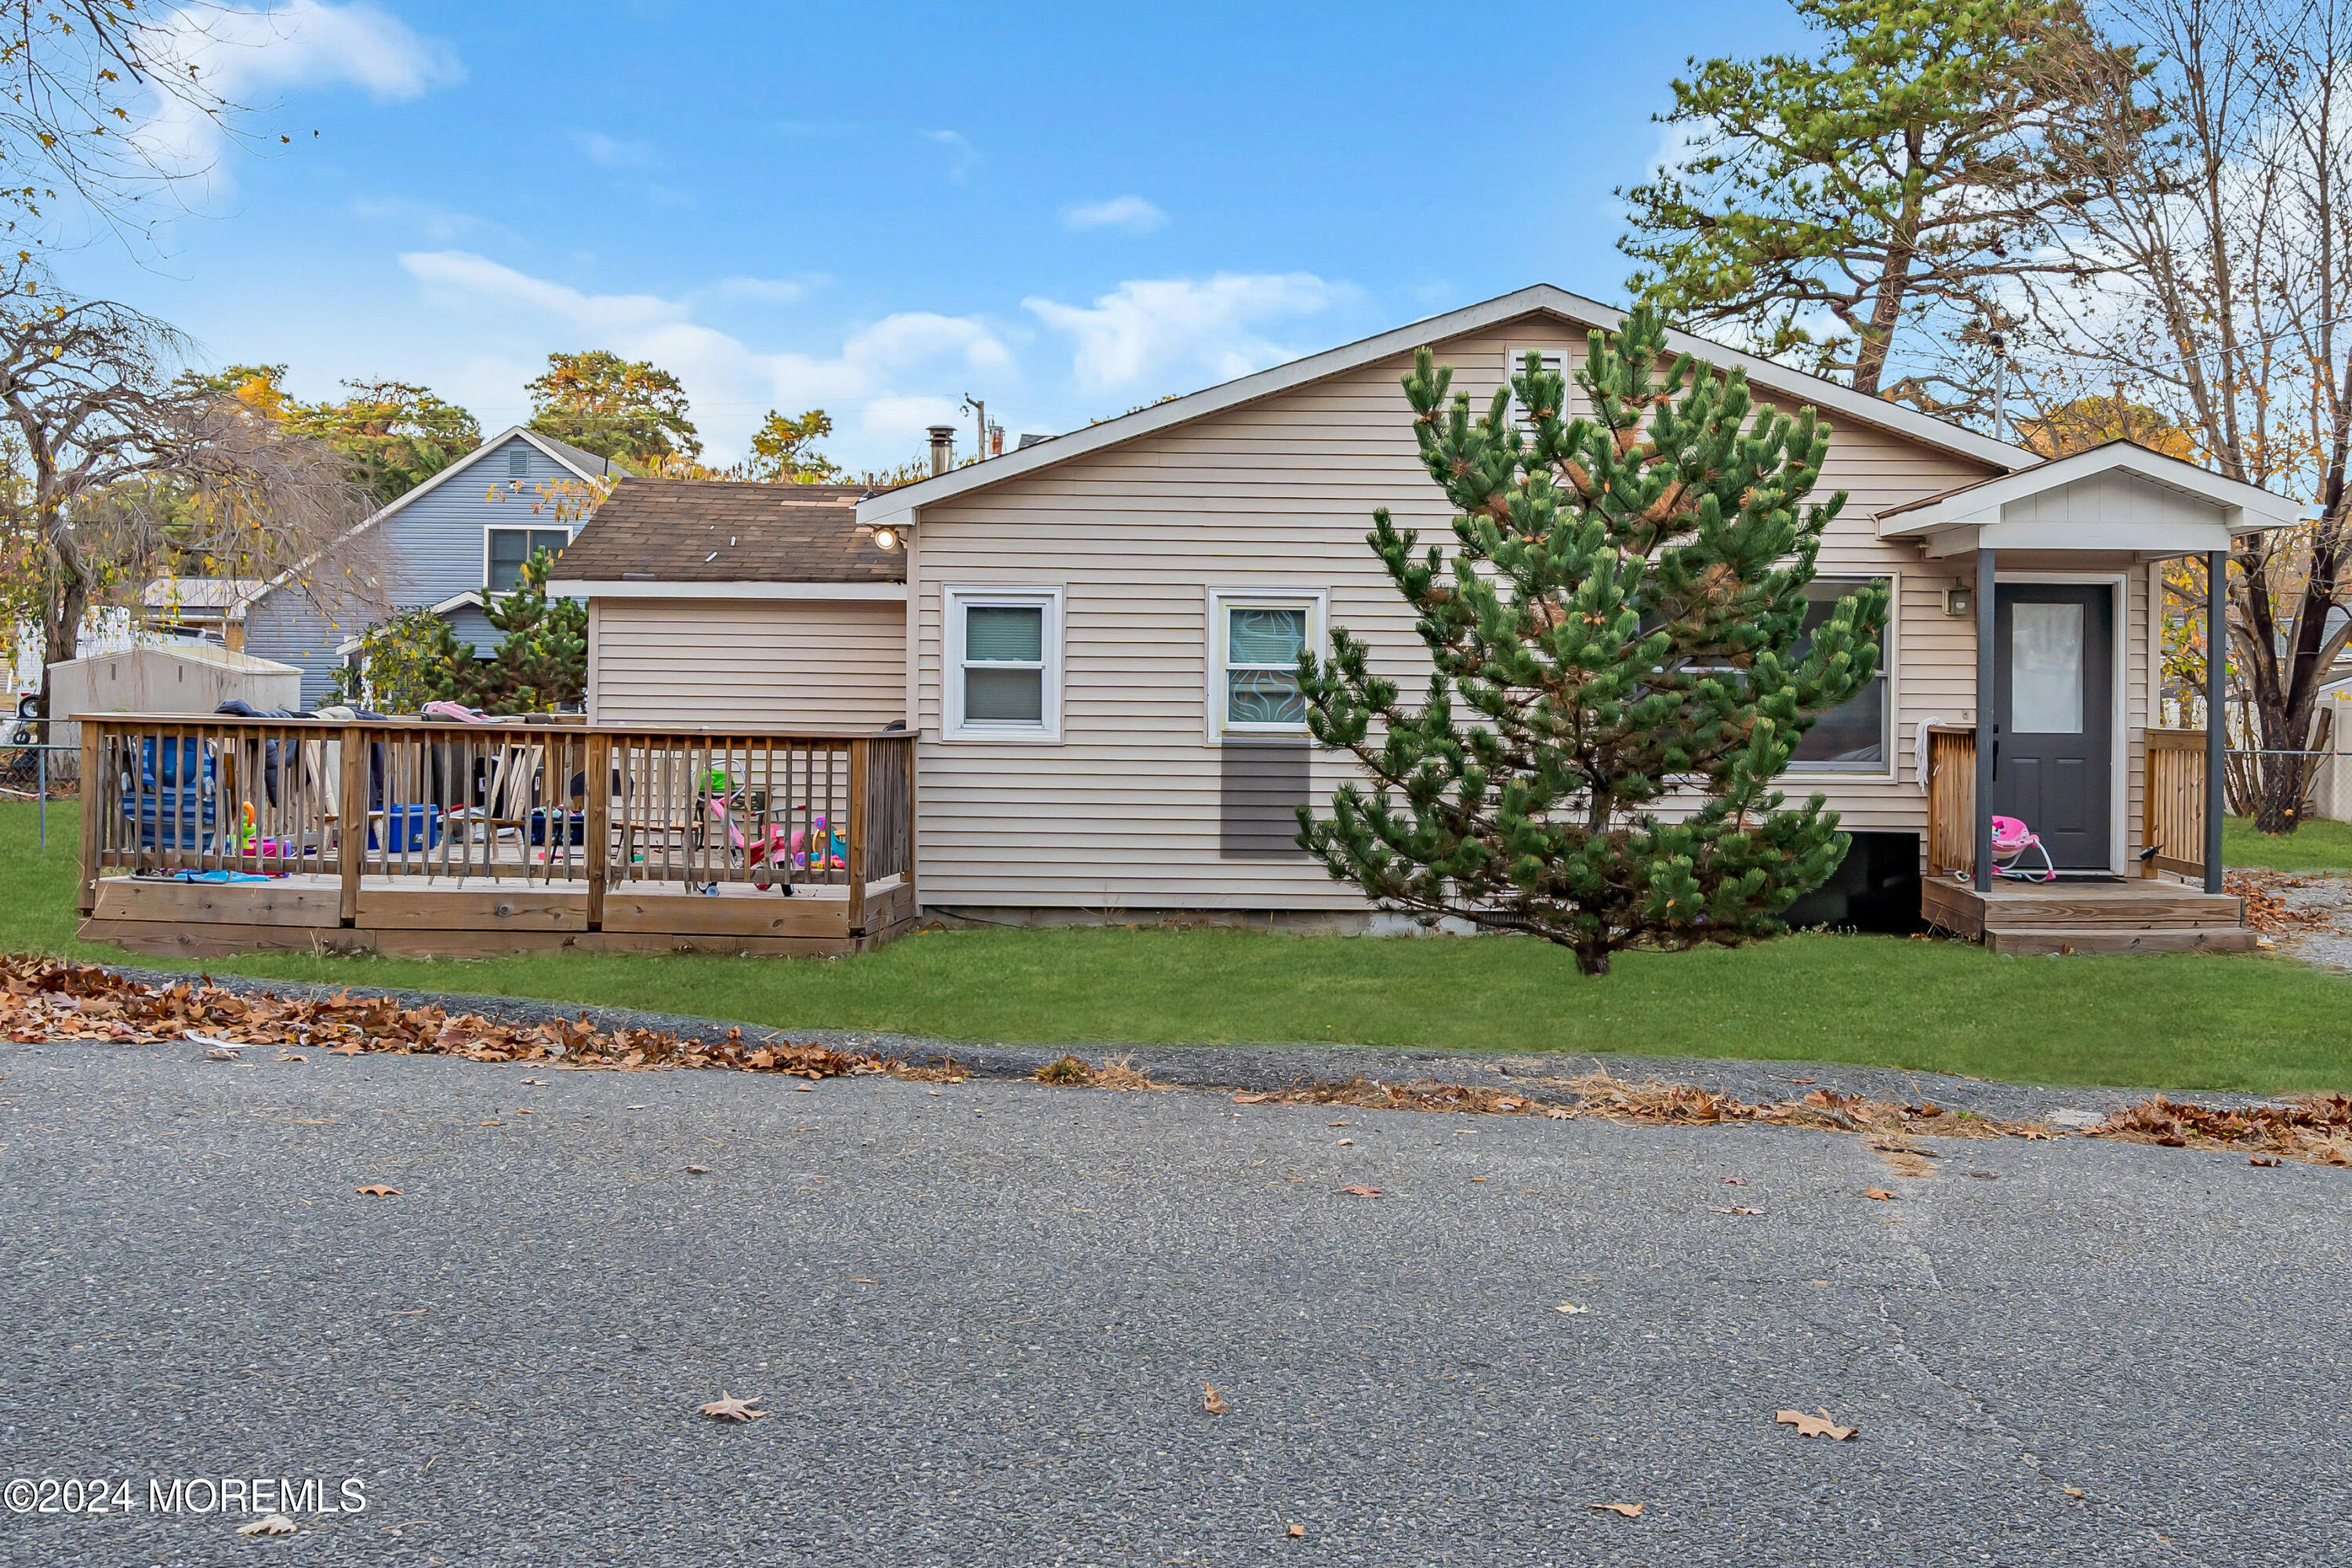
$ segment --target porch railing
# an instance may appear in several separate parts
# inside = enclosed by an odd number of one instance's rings
[[[105,715],[81,719],[82,913],[95,910],[101,879],[111,876],[332,879],[341,925],[355,923],[362,885],[428,889],[439,883],[585,891],[587,929],[601,929],[605,891],[629,883],[646,893],[838,889],[848,900],[849,929],[861,930],[870,886],[912,879],[911,736],[898,731],[850,735],[393,720],[365,722]]]
[[[2190,879],[2203,876],[2203,832],[2207,761],[2204,731],[2151,729],[2147,731],[2143,843],[2158,851],[2142,864],[2146,876],[2167,870]],[[1927,868],[1929,878],[1973,877],[1975,867],[1976,736],[1972,727],[1932,727],[1928,731]]]

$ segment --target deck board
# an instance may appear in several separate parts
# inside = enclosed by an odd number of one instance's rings
[[[2242,900],[2159,879],[2117,881],[2000,882],[1985,893],[1945,878],[1922,882],[1921,912],[1924,921],[1973,939],[2002,939],[1993,941],[2000,951],[2057,951],[2061,944],[2077,951],[2162,951],[2251,945],[2251,933],[2244,933]],[[2241,945],[2229,933],[2243,933],[2250,939]],[[2214,933],[2193,941],[2189,933]]]

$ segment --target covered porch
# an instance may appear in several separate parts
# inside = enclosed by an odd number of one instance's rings
[[[2239,900],[2221,891],[2222,730],[2165,728],[2162,715],[2161,563],[2192,555],[2206,566],[2205,647],[2226,649],[2225,564],[2233,534],[2294,524],[2302,509],[2269,493],[2120,441],[1895,509],[1879,517],[1879,534],[1959,569],[1947,612],[1969,630],[1971,710],[1957,722],[1924,722],[1918,742],[1927,807],[1920,915],[1931,924],[2013,952],[2200,951],[2252,947]],[[2227,659],[2207,661],[2206,711],[2222,714]]]

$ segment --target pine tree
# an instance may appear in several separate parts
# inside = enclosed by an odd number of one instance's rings
[[[1478,420],[1425,348],[1403,382],[1423,463],[1456,510],[1451,558],[1378,510],[1369,542],[1417,620],[1434,668],[1423,704],[1404,707],[1396,683],[1372,673],[1367,644],[1337,629],[1328,663],[1301,657],[1310,733],[1322,745],[1352,752],[1370,775],[1370,788],[1343,784],[1323,820],[1302,805],[1300,845],[1383,909],[1539,936],[1572,950],[1583,973],[1606,973],[1612,953],[1632,946],[1732,945],[1781,929],[1774,917],[1834,871],[1849,844],[1819,793],[1793,809],[1771,784],[1814,718],[1859,692],[1874,672],[1887,596],[1882,584],[1847,597],[1806,637],[1805,599],[1822,531],[1845,498],[1800,505],[1817,482],[1830,434],[1808,407],[1792,416],[1755,405],[1745,379],[1682,355],[1661,374],[1666,333],[1646,308],[1612,334],[1595,331],[1578,379],[1596,414],[1563,422],[1566,382],[1532,354],[1511,385],[1534,424],[1530,440],[1512,417],[1507,390]]]
[[[478,700],[486,710],[504,713],[553,710],[580,703],[584,698],[587,607],[578,600],[548,597],[545,586],[555,558],[542,548],[520,566],[515,588],[501,597],[486,597],[484,616],[503,636],[496,654],[481,670]]]

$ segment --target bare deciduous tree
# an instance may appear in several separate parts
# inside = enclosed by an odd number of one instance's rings
[[[2051,368],[2061,394],[2110,388],[2153,406],[2187,435],[2198,458],[2227,476],[2312,500],[2319,518],[2305,529],[2239,539],[2229,580],[2232,672],[2253,732],[2238,743],[2263,751],[2249,805],[2264,832],[2292,831],[2307,788],[2306,747],[2321,683],[2347,639],[2341,608],[2352,600],[2352,558],[2347,558],[2347,464],[2352,464],[2352,370],[2346,354],[2352,282],[2352,9],[2347,0],[2111,0],[2100,20],[2133,55],[2087,47],[2057,63],[2072,94],[2104,110],[2055,153],[2068,163],[2075,195],[2061,237],[2090,284],[2040,290],[2034,306],[2066,352]]]
[[[0,500],[20,561],[7,597],[39,621],[46,664],[73,658],[84,615],[109,592],[166,566],[217,577],[266,578],[291,571],[300,590],[323,605],[381,607],[385,576],[370,535],[352,533],[367,505],[335,452],[173,371],[187,345],[173,328],[117,303],[56,297],[22,268],[0,302],[0,424],[15,449],[16,481]]]

